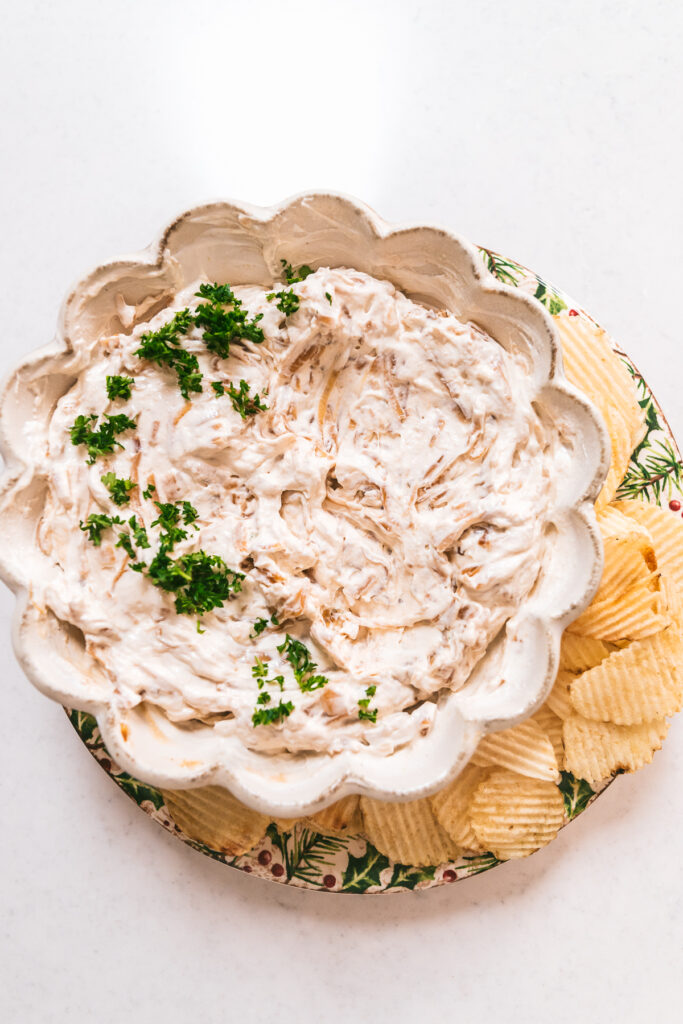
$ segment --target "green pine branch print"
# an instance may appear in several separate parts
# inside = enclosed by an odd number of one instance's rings
[[[683,467],[679,461],[670,441],[666,438],[638,449],[637,462],[633,456],[625,476],[618,488],[616,495],[617,499],[641,499],[660,505],[663,494],[670,494],[674,487],[681,487],[683,476]]]
[[[518,284],[520,278],[524,276],[524,269],[519,265],[507,259],[492,251],[482,248],[480,251],[483,259],[490,272],[502,283],[514,286]]]
[[[296,828],[291,832],[280,833],[275,825],[270,824],[266,833],[275,847],[281,854],[287,880],[295,878],[313,885],[318,885],[326,868],[333,869],[334,855],[346,846],[346,839],[324,835],[310,828]]]

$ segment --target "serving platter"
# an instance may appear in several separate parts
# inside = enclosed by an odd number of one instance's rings
[[[233,857],[191,838],[176,824],[160,790],[135,779],[114,762],[102,740],[95,718],[84,712],[66,708],[70,721],[90,753],[121,789],[161,826],[196,850],[233,868],[284,884],[327,892],[374,894],[425,889],[465,879],[504,863],[491,854],[465,856],[454,862],[425,867],[394,863],[361,835],[342,837],[322,834],[301,821],[288,831],[271,822],[262,841],[246,855]],[[661,409],[643,377],[627,355],[613,342],[614,348],[635,380],[648,431],[634,453],[616,497],[636,499],[669,508],[672,515],[680,515],[683,504],[683,469],[681,455]],[[592,317],[564,293],[522,265],[485,248],[479,248],[482,260],[499,281],[535,296],[553,316],[563,311],[594,322]],[[565,826],[581,814],[615,779],[611,778],[594,787],[564,771],[559,786],[565,803]]]

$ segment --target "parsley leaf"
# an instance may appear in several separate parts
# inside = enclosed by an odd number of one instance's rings
[[[367,720],[375,723],[377,720],[378,708],[369,709],[370,700],[375,694],[377,689],[376,685],[369,685],[365,691],[366,697],[357,701],[359,709],[358,716],[359,720]]]
[[[79,415],[70,429],[70,435],[73,446],[86,445],[88,454],[87,464],[92,465],[96,460],[98,456],[113,453],[115,447],[123,447],[122,443],[116,440],[116,435],[136,427],[136,422],[124,414],[104,415],[105,422],[100,424],[98,430],[93,430],[91,425],[97,422],[98,416],[92,415]]]
[[[271,624],[275,626],[279,625],[276,613],[273,613],[270,619],[259,617],[254,623],[254,632],[250,634],[250,638],[253,639],[262,634],[265,630]]]
[[[176,313],[171,321],[154,332],[147,332],[142,335],[140,347],[136,350],[135,354],[160,366],[166,366],[175,371],[180,391],[184,398],[188,399],[190,392],[202,392],[202,377],[197,356],[180,347],[180,336],[188,333],[195,322],[188,308]]]
[[[134,380],[132,377],[113,375],[106,376],[106,389],[109,400],[113,400],[120,398],[126,400],[130,399],[131,395],[131,390]]]
[[[275,306],[286,316],[293,314],[299,309],[300,303],[300,298],[290,289],[287,291],[272,292],[265,295],[269,302],[277,297],[278,301]]]
[[[130,501],[130,491],[137,486],[131,479],[118,478],[114,472],[108,472],[101,477],[101,481],[109,491],[112,501],[118,506],[124,505]]]
[[[156,489],[154,483],[148,483],[147,487],[142,493],[143,498],[149,500],[152,496]]]
[[[145,526],[142,524],[138,524],[135,516],[133,516],[128,520],[128,524],[132,530],[135,543],[138,547],[145,548],[149,548],[150,544]]]
[[[223,605],[228,600],[240,591],[244,575],[229,568],[220,556],[208,554],[202,550],[183,555],[177,559],[170,558],[166,547],[162,546],[149,565],[147,575],[155,585],[166,591],[176,593],[175,608],[178,614],[203,614]]]
[[[262,402],[262,397],[257,392],[252,396],[249,395],[250,388],[249,384],[244,380],[240,380],[239,389],[235,388],[233,384],[229,383],[227,388],[227,392],[231,399],[233,407],[240,415],[244,421],[249,415],[254,415],[260,411],[267,411],[269,407]]]
[[[330,293],[329,292],[325,292],[325,296],[329,304],[332,305],[332,297]]]
[[[131,559],[135,559],[136,553],[129,533],[120,530],[118,540],[115,546],[121,548],[128,554]]]
[[[105,514],[91,513],[88,517],[85,523],[80,520],[79,527],[83,532],[87,532],[89,540],[96,546],[101,546],[102,534],[104,529],[108,529],[114,525],[124,523],[117,515],[112,517]]]
[[[214,381],[210,383],[213,390],[214,390],[217,396],[221,396],[225,395],[225,386],[222,382]]]
[[[241,305],[240,300],[237,300],[229,284],[205,283],[201,284],[196,296],[207,299],[214,303],[221,304],[236,304]]]
[[[310,275],[314,273],[314,271],[309,265],[302,265],[296,273],[291,264],[281,258],[281,264],[283,268],[283,274],[288,284],[292,284],[304,280]]]
[[[252,717],[252,726],[275,724],[281,721],[290,715],[294,709],[294,705],[291,701],[283,702],[281,699],[277,705],[272,707],[259,707],[254,710]]]
[[[284,642],[276,647],[280,653],[284,653],[293,670],[295,678],[302,692],[310,692],[323,687],[330,681],[324,675],[314,674],[317,664],[313,661],[305,644],[299,640],[287,634]]]
[[[249,320],[247,311],[243,309],[241,300],[237,299],[229,285],[214,284],[202,284],[196,296],[210,300],[197,306],[194,323],[203,328],[203,339],[208,350],[217,354],[222,358],[228,358],[231,343],[237,340],[243,340],[258,344],[264,341],[264,331],[257,325],[263,317],[262,313]],[[225,309],[225,305],[231,305],[233,309]]]

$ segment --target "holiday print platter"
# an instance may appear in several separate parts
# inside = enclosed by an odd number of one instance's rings
[[[160,790],[134,779],[114,762],[104,745],[94,717],[84,712],[67,709],[70,721],[90,753],[118,785],[152,819],[194,849],[230,867],[283,884],[326,892],[373,894],[427,889],[471,877],[504,863],[490,853],[464,856],[453,862],[427,866],[394,863],[361,835],[346,836],[323,834],[303,820],[290,827],[271,822],[262,840],[248,853],[235,857],[193,839],[176,824]],[[634,379],[646,422],[646,434],[633,453],[616,498],[635,499],[668,508],[672,515],[680,515],[683,502],[683,470],[680,453],[662,412],[642,376],[625,353],[612,343]],[[498,280],[535,296],[554,315],[563,313],[594,321],[565,294],[519,264],[488,249],[480,249],[482,259]],[[558,784],[564,802],[565,826],[584,811],[612,781],[613,777],[593,785],[564,771]]]

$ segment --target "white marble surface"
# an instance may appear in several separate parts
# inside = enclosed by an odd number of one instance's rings
[[[669,2],[518,0],[517,4],[376,0],[242,4],[221,0],[110,0],[52,3],[3,3],[0,61],[3,94],[0,181],[2,188],[2,369],[50,337],[63,291],[90,264],[143,246],[177,210],[205,199],[228,195],[264,204],[308,187],[331,187],[363,197],[386,217],[439,222],[531,265],[575,295],[616,335],[642,368],[682,439],[680,293],[683,214],[680,113],[683,7]],[[0,855],[0,1017],[9,1024],[44,1022],[258,1021],[393,1022],[457,1019],[480,1021],[672,1020],[681,994],[683,721],[674,723],[667,743],[649,770],[621,780],[544,853],[457,885],[427,893],[373,898],[319,896],[260,882],[201,857],[156,827],[96,768],[60,710],[32,690],[13,661],[8,634],[12,601],[0,593],[4,735],[0,750],[0,801],[3,838]]]

